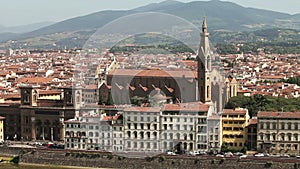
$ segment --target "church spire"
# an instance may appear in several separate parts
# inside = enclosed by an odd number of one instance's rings
[[[203,33],[207,33],[207,28],[206,17],[204,17],[202,27],[202,31]]]
[[[207,26],[206,17],[204,17],[202,27],[202,32],[200,33],[201,41],[200,39],[200,44],[198,52],[198,92],[199,96],[198,97],[201,102],[206,103],[211,103],[212,96],[211,83],[211,63],[212,61],[211,56],[211,52],[209,42],[209,34],[207,30]]]

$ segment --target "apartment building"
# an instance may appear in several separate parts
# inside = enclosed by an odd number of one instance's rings
[[[257,135],[258,133],[257,143],[257,150],[263,152],[268,152],[274,154],[280,153],[281,154],[288,154],[292,153],[297,154],[299,153],[299,142],[300,144],[299,135],[299,127],[300,112],[266,112],[260,111],[257,116],[258,118],[258,128]]]
[[[115,151],[113,152],[124,151],[161,152],[171,151],[183,153],[189,151],[195,150],[200,151],[207,151],[211,150],[219,153],[222,140],[221,135],[221,116],[214,113],[213,106],[199,102],[192,102],[190,103],[166,104],[161,107],[125,107],[114,115],[108,116],[102,111],[96,109],[92,111],[82,113],[77,117],[71,120],[65,121],[66,133],[65,135],[66,149],[98,150]]]
[[[131,107],[129,108],[125,108],[123,111],[124,136],[124,151],[160,151],[160,116],[161,108],[157,107]]]
[[[246,126],[247,136],[247,150],[257,150],[257,117],[252,117],[249,121],[247,128]]]
[[[222,115],[222,134],[223,138],[222,139],[223,143],[227,144],[228,148],[233,149],[240,150],[244,147],[246,146],[247,135],[246,131],[246,127],[248,123],[250,117],[247,109],[238,108],[236,109],[224,109]]]
[[[208,146],[207,145],[207,113],[211,107],[209,105],[198,102],[191,102],[193,103],[169,104],[165,104],[160,117],[161,125],[161,141],[162,139],[161,150],[164,151],[170,150],[177,151],[185,151],[196,150],[207,151]]]
[[[114,116],[106,116],[106,114],[101,114],[96,110],[90,112],[82,114],[78,117],[65,121],[65,131],[66,129],[65,139],[66,149],[96,150],[117,151],[123,151],[123,127],[122,114],[118,113]],[[122,126],[120,127],[116,126]]]
[[[208,128],[208,152],[217,153],[221,151],[222,139],[222,116],[223,115],[212,112],[209,111],[207,118]]]

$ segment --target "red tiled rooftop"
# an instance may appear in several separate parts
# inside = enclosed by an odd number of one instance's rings
[[[263,111],[259,111],[257,115],[258,118],[297,118],[297,119],[299,118],[300,120],[300,112],[271,112]]]
[[[125,69],[119,69],[109,72],[109,75],[114,76],[116,75],[121,76],[129,76],[150,77],[180,77],[193,78],[197,78],[197,72],[195,71],[190,71],[182,70],[184,71],[179,71],[171,70],[173,71],[167,70],[153,70],[155,69],[147,70],[143,70]]]
[[[164,110],[165,111],[181,111],[198,112],[206,112],[208,111],[210,106],[208,104],[204,104],[200,102],[194,102],[190,103],[186,103],[172,104],[168,104],[164,105],[163,111]]]
[[[36,77],[23,77],[25,78],[20,78],[18,81],[18,83],[26,83],[30,84],[43,83],[48,83],[52,81],[54,79],[52,78]]]
[[[131,107],[130,108],[126,108],[125,107],[124,112],[160,112],[161,108],[157,107]]]
[[[247,111],[247,109],[224,109],[222,114],[224,115],[225,114],[244,114],[245,115]]]

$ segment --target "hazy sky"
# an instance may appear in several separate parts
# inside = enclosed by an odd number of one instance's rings
[[[149,4],[150,3],[161,2],[165,0],[0,0],[0,25],[9,26],[21,25],[34,23],[46,21],[53,21],[57,22],[74,17],[84,15],[103,10],[110,9],[130,9]],[[300,0],[222,0],[225,1],[229,1],[234,2],[245,7],[253,7],[263,9],[267,9],[291,14],[300,13]],[[193,0],[177,0],[183,2],[189,2]]]

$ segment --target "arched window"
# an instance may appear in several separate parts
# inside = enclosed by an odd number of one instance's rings
[[[82,132],[82,136],[84,136],[85,138],[86,134],[85,132],[84,132]]]
[[[127,133],[128,138],[132,137],[131,136],[131,132],[129,130]]]
[[[132,133],[134,134],[134,138],[137,138],[137,132],[135,131]]]
[[[180,133],[177,133],[176,136],[179,141],[180,138]]]

